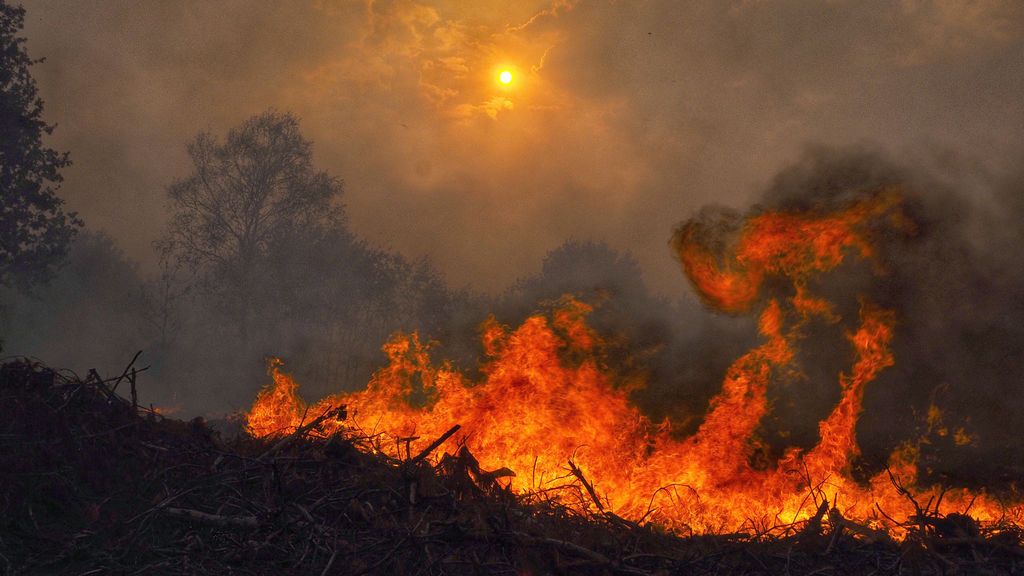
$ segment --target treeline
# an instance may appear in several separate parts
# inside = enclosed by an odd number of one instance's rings
[[[702,397],[700,388],[672,386],[696,368],[682,363],[700,353],[696,325],[682,325],[676,305],[652,295],[642,280],[637,260],[600,243],[569,241],[549,254],[537,275],[522,279],[497,297],[451,288],[428,260],[413,260],[370,245],[349,230],[341,180],[313,167],[311,143],[302,137],[296,117],[271,110],[249,119],[222,137],[201,133],[188,146],[193,171],[167,186],[169,217],[166,230],[153,246],[155,267],[132,262],[104,233],[86,229],[71,243],[67,260],[50,281],[25,288],[3,287],[0,314],[6,353],[35,356],[55,365],[113,373],[137,350],[144,349],[144,363],[150,364],[151,400],[162,405],[200,413],[243,408],[264,380],[264,364],[269,355],[284,357],[311,397],[363,386],[385,359],[379,348],[395,331],[418,331],[424,338],[437,341],[436,352],[471,372],[478,366],[477,326],[491,313],[511,326],[564,294],[574,294],[598,306],[593,322],[615,343],[616,365],[667,384],[652,390],[685,390]],[[709,355],[695,367],[703,370]],[[684,339],[688,350],[677,349]]]
[[[45,120],[23,36],[25,9],[0,1],[0,301],[0,349],[3,355],[34,356],[53,366],[113,375],[140,348],[148,370],[143,398],[168,408],[204,413],[244,408],[265,380],[264,367],[268,355],[283,356],[310,396],[362,387],[385,359],[379,348],[395,331],[418,331],[424,339],[437,341],[434,351],[472,374],[480,362],[477,326],[492,313],[503,323],[516,325],[528,315],[568,292],[598,306],[592,321],[610,339],[609,360],[653,384],[637,398],[657,415],[684,393],[700,399],[692,408],[699,413],[732,349],[702,345],[729,323],[689,312],[649,293],[635,259],[600,243],[570,241],[550,252],[537,275],[521,280],[500,295],[486,296],[450,287],[428,260],[413,260],[368,244],[349,229],[341,180],[313,166],[311,143],[302,136],[297,118],[274,110],[252,117],[222,136],[200,133],[187,146],[192,169],[167,186],[168,221],[145,264],[128,259],[112,239],[65,210],[59,192],[63,172],[73,157],[47,146],[44,138],[55,129]],[[710,369],[715,378],[693,377]],[[697,334],[712,334],[698,343]]]
[[[396,255],[372,249],[359,242],[334,242],[335,232],[311,246],[296,242],[276,249],[295,253],[295,259],[255,282],[247,327],[240,323],[234,303],[202,284],[188,268],[164,269],[145,275],[105,234],[85,231],[73,242],[66,264],[49,284],[26,293],[4,288],[2,316],[5,354],[31,355],[53,365],[82,370],[94,367],[106,374],[113,373],[139,349],[145,350],[141,362],[152,365],[145,379],[148,399],[164,407],[178,406],[192,413],[236,409],[264,382],[263,365],[267,355],[281,355],[314,391],[351,387],[364,382],[381,361],[380,346],[395,329],[418,330],[439,337],[449,329],[450,311],[468,300],[464,292],[450,291],[428,264],[409,262]]]
[[[328,389],[364,381],[380,361],[379,346],[395,329],[414,330],[440,337],[473,299],[466,291],[450,290],[432,265],[372,247],[349,230],[343,205],[341,181],[313,167],[311,144],[301,136],[295,117],[271,111],[249,119],[222,139],[203,133],[187,146],[194,171],[167,188],[171,217],[165,234],[154,245],[155,273],[143,272],[103,233],[85,230],[71,244],[66,262],[49,282],[27,289],[5,287],[2,297],[3,332],[6,352],[33,355],[57,364],[81,369],[96,367],[110,371],[142,348],[162,391],[160,403],[204,410],[234,408],[244,390],[258,384],[266,355],[284,355],[304,378]]]

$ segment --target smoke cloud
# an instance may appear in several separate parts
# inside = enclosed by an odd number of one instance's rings
[[[945,426],[976,435],[969,446],[953,446],[952,433],[933,443],[954,475],[984,462],[1020,459],[1024,446],[1012,433],[1024,424],[1024,268],[1019,249],[1024,218],[1024,105],[1024,4],[1010,0],[776,2],[707,0],[472,2],[435,1],[142,3],[89,0],[26,0],[28,49],[48,61],[33,68],[55,130],[51,145],[73,153],[62,193],[94,231],[77,249],[81,260],[36,301],[6,294],[5,350],[43,354],[53,364],[95,362],[113,372],[139,339],[155,339],[152,323],[131,324],[115,310],[119,301],[148,306],[137,286],[161,274],[160,258],[152,246],[167,224],[166,186],[190,171],[185,145],[200,130],[220,134],[268,108],[294,112],[314,146],[316,165],[345,181],[344,201],[353,235],[336,249],[386,281],[391,292],[417,298],[367,332],[326,321],[326,312],[299,318],[266,316],[256,354],[223,365],[237,350],[224,330],[180,339],[158,377],[187,385],[211,407],[242,407],[259,385],[262,353],[295,358],[299,379],[308,374],[310,395],[360,385],[380,357],[375,348],[393,329],[423,327],[445,343],[443,349],[472,370],[474,326],[490,309],[509,324],[565,291],[603,302],[593,316],[598,328],[622,338],[649,384],[634,397],[653,417],[673,416],[683,433],[696,427],[729,362],[755,341],[752,320],[710,313],[695,298],[666,242],[674,225],[690,216],[725,224],[749,210],[829,208],[883,186],[899,186],[918,232],[884,238],[885,275],[853,263],[826,277],[815,289],[835,297],[844,318],[856,318],[856,292],[898,311],[894,366],[868,388],[860,434],[867,458],[876,462],[908,435],[907,418],[922,420],[931,402],[946,410]],[[774,417],[763,433],[777,444],[812,444],[816,423],[838,397],[836,374],[850,362],[841,332],[821,330],[802,342],[803,378],[774,389]],[[336,318],[360,314],[374,320],[382,291],[342,269],[330,270]],[[326,287],[327,250],[287,260],[298,272],[274,285],[293,308],[307,286]],[[110,311],[68,328],[68,311],[94,305]],[[112,263],[107,282],[88,276],[90,259]],[[210,318],[200,306],[185,313],[181,330]],[[500,68],[513,69],[517,81],[506,89],[494,82]],[[108,350],[75,346],[118,333]]]
[[[957,163],[911,167],[899,164],[879,152],[861,148],[815,148],[775,177],[749,214],[767,211],[827,213],[839,211],[882,190],[897,190],[903,200],[899,209],[904,220],[898,227],[889,222],[871,228],[878,251],[876,262],[852,259],[837,270],[808,281],[808,290],[833,302],[843,321],[839,329],[822,322],[808,324],[801,342],[797,371],[773,390],[773,412],[764,430],[776,446],[815,444],[818,424],[839,398],[838,372],[847,369],[853,355],[843,335],[853,330],[863,300],[897,311],[897,324],[893,347],[896,363],[867,388],[859,433],[868,465],[879,467],[893,447],[931,432],[923,451],[935,473],[959,476],[1016,474],[1005,466],[1018,458],[1023,449],[1014,432],[1024,422],[1021,409],[1024,356],[1024,329],[1020,323],[1024,282],[1021,253],[1008,248],[1024,240],[1020,228],[1009,223],[1024,221],[1019,203],[1006,202],[1001,213],[994,213],[987,202],[979,200],[979,179],[992,199],[1019,195],[1020,181],[995,178],[977,166],[965,168]],[[707,208],[696,216],[708,238],[707,248],[721,254],[741,231],[742,219],[735,210]],[[792,288],[769,287],[769,293],[785,297]],[[929,430],[924,430],[932,406],[943,412],[940,419],[933,412]]]
[[[461,2],[434,1],[173,3],[157,6],[127,2],[27,0],[29,49],[49,60],[35,69],[49,118],[59,124],[54,143],[74,153],[64,190],[71,207],[120,243],[128,255],[147,265],[155,260],[149,245],[164,225],[163,188],[188,169],[183,145],[200,129],[219,133],[270,107],[297,113],[316,148],[318,164],[346,181],[348,206],[355,232],[411,258],[429,255],[451,282],[493,292],[537,271],[543,256],[569,238],[595,239],[634,253],[650,286],[670,298],[688,291],[665,247],[665,235],[679,217],[707,204],[746,205],[781,167],[796,161],[809,141],[834,146],[870,141],[897,160],[949,152],[999,172],[1020,159],[1024,82],[1024,7],[1011,0],[920,2],[697,1]],[[506,91],[493,78],[501,64],[514,68],[518,82]]]

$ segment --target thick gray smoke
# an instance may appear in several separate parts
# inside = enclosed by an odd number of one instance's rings
[[[1024,258],[1018,248],[1022,240],[1021,178],[992,176],[978,166],[958,166],[953,157],[929,166],[901,166],[878,153],[863,149],[817,149],[775,177],[750,213],[767,210],[828,212],[845,208],[858,199],[890,187],[904,197],[902,210],[913,224],[910,232],[883,226],[874,231],[880,265],[855,259],[808,285],[810,291],[833,300],[843,320],[840,328],[811,322],[800,342],[799,373],[771,390],[773,410],[763,432],[774,446],[814,444],[818,425],[839,398],[837,375],[851,365],[852,352],[844,334],[856,327],[860,297],[898,312],[893,347],[896,363],[868,386],[858,433],[868,468],[880,466],[894,446],[925,434],[928,408],[933,405],[943,411],[941,422],[935,420],[921,453],[934,473],[956,476],[988,476],[1015,472],[1011,464],[1024,455],[1024,444],[1017,433],[1024,421]],[[703,223],[716,226],[723,239],[735,234],[739,214],[725,209],[708,209],[696,216]],[[955,441],[959,429],[973,437],[969,444]]]

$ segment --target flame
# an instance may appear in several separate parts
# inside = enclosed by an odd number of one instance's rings
[[[967,511],[982,522],[1021,517],[1021,507],[1005,507],[987,494],[917,485],[916,447],[911,443],[894,450],[888,468],[862,484],[852,479],[851,466],[859,454],[855,431],[866,386],[895,361],[890,348],[897,314],[862,299],[857,327],[847,334],[853,364],[837,378],[842,396],[829,415],[819,423],[819,442],[808,451],[790,447],[774,468],[756,469],[749,462],[759,445],[756,430],[769,409],[766,391],[779,371],[791,369],[803,326],[812,321],[841,322],[831,303],[808,292],[807,279],[836,268],[848,258],[877,260],[871,234],[879,225],[905,226],[897,193],[881,192],[833,213],[767,212],[747,218],[730,253],[720,257],[706,247],[700,225],[691,223],[678,230],[675,241],[684,270],[705,302],[722,311],[737,313],[759,306],[761,344],[737,359],[727,370],[720,392],[712,399],[703,422],[693,435],[681,439],[671,433],[671,422],[653,423],[629,402],[632,383],[603,362],[604,341],[586,322],[591,306],[566,296],[552,312],[531,316],[513,330],[490,317],[480,326],[484,355],[480,382],[471,382],[448,363],[434,365],[429,346],[415,334],[396,334],[383,348],[389,363],[375,374],[364,390],[327,397],[310,408],[297,396],[297,385],[273,359],[268,368],[275,384],[260,392],[247,418],[253,436],[282,435],[339,403],[348,406],[348,422],[325,421],[320,430],[327,435],[346,425],[369,437],[403,439],[414,449],[422,449],[455,424],[462,425],[460,438],[487,470],[508,467],[517,473],[508,480],[510,490],[525,495],[553,498],[582,512],[601,508],[633,521],[651,521],[681,533],[762,532],[810,519],[824,502],[832,514],[902,537],[901,523],[920,511],[899,487],[908,488],[943,514]],[[770,276],[788,282],[789,294],[766,296],[763,281]],[[378,442],[377,449],[401,456],[398,443]],[[599,503],[578,489],[585,477]]]

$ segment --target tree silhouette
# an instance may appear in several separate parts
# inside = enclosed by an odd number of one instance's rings
[[[0,285],[17,285],[25,287],[48,281],[67,254],[69,244],[77,230],[82,224],[75,214],[63,212],[63,200],[55,194],[62,179],[59,170],[69,165],[68,155],[47,147],[42,143],[43,136],[51,133],[54,127],[43,120],[43,102],[38,95],[30,67],[41,60],[31,60],[24,46],[25,39],[19,35],[24,23],[25,9],[0,1],[0,201]]]
[[[236,318],[243,343],[248,341],[251,309],[261,265],[272,243],[300,232],[334,227],[343,223],[343,210],[334,202],[342,193],[341,181],[313,168],[311,145],[300,133],[297,119],[290,114],[268,111],[249,119],[229,132],[223,141],[208,133],[199,134],[187,147],[194,169],[191,175],[172,184],[167,191],[173,212],[168,239],[194,268],[201,271],[205,289],[221,297],[225,308]]]

